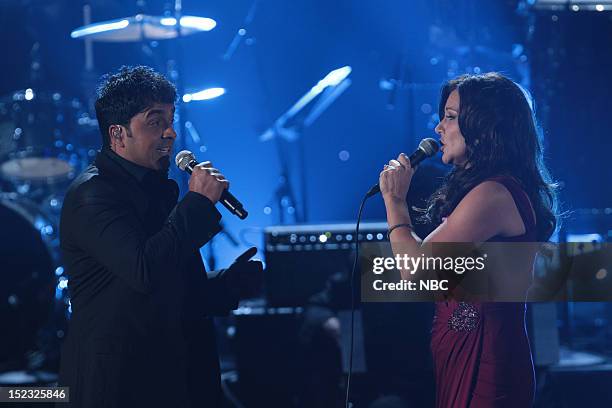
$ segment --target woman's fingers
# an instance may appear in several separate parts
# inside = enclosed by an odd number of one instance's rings
[[[397,161],[406,168],[412,168],[411,164],[408,157],[403,153],[402,153],[398,156]]]

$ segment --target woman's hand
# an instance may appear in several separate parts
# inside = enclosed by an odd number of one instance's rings
[[[383,170],[380,174],[379,179],[379,184],[382,196],[386,204],[401,202],[405,203],[408,190],[409,189],[412,177],[415,171],[412,167],[408,158],[404,153],[401,153],[396,160],[390,160],[389,164],[385,165]]]

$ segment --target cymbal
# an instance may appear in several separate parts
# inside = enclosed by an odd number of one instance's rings
[[[147,40],[159,40],[176,38],[178,34],[176,18],[171,16],[166,17],[140,14],[129,17],[104,21],[83,26],[76,29],[71,32],[71,37],[75,39],[90,39],[94,41],[109,42],[127,42]],[[210,18],[194,16],[182,16],[180,19],[180,36],[186,36],[200,32],[212,30],[216,25],[216,21]]]

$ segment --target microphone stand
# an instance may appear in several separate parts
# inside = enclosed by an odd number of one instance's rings
[[[349,68],[344,77],[334,84],[325,82],[331,74],[340,70],[334,70],[315,85],[274,122],[274,124],[260,135],[260,141],[264,142],[275,138],[281,171],[278,187],[273,194],[279,210],[279,220],[281,224],[285,224],[285,209],[289,215],[295,214],[293,219],[297,222],[307,222],[308,218],[307,205],[307,180],[305,168],[304,145],[303,137],[305,128],[310,126],[350,85],[352,81],[347,77],[350,73],[350,67],[345,67],[341,70]],[[296,202],[286,156],[283,151],[281,137],[287,142],[297,142],[298,166],[301,185],[301,202],[300,209],[296,208]],[[306,106],[312,106],[310,110],[306,113]]]
[[[287,143],[280,138],[276,138],[275,143],[281,170],[277,187],[274,193],[274,200],[276,202],[279,213],[279,221],[282,226],[290,221],[286,217],[286,215],[293,216],[294,223],[305,221],[300,216],[296,207],[297,204],[292,183],[291,175],[287,158],[288,156],[283,148],[283,143]]]

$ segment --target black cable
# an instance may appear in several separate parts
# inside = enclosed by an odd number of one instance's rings
[[[354,330],[355,299],[355,274],[359,258],[359,229],[362,213],[365,203],[370,196],[369,194],[366,194],[362,200],[359,208],[355,232],[354,238],[355,246],[355,257],[350,279],[351,301],[351,312],[350,335],[349,358],[349,363],[346,388],[345,408],[350,408],[349,399],[350,391],[350,387],[353,365]]]

